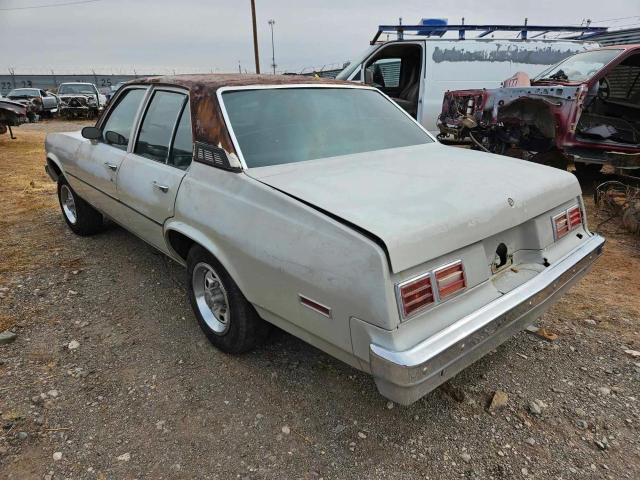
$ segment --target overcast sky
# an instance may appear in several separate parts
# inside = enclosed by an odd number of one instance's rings
[[[81,73],[94,69],[103,73],[132,73],[134,67],[138,73],[167,73],[174,69],[178,72],[211,71],[220,72],[237,71],[239,61],[244,69],[254,71],[249,0],[100,0],[85,4],[28,9],[24,7],[67,3],[75,0],[0,0],[0,74],[12,68],[18,73],[48,73],[51,68],[61,73]],[[421,18],[448,18],[450,23],[459,23],[461,16],[469,23],[521,23],[526,16],[531,24],[579,24],[585,18],[619,27],[640,26],[640,0],[511,0],[403,0],[312,0],[308,1],[256,0],[262,72],[268,71],[271,60],[271,46],[268,19],[275,19],[275,51],[278,70],[297,71],[345,62],[365,50],[379,23],[396,23],[401,16],[405,24],[415,23]]]

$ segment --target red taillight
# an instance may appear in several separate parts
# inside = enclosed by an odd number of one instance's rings
[[[399,288],[399,296],[403,317],[408,317],[413,313],[430,304],[434,303],[435,299],[430,277],[428,274],[400,285]]]
[[[582,224],[581,210],[580,210],[579,206],[574,206],[567,211],[567,214],[569,229],[572,230]]]
[[[566,211],[561,214],[557,215],[553,217],[553,221],[555,236],[556,240],[561,238],[565,236],[569,231],[569,226],[567,218]]]
[[[461,260],[450,265],[442,267],[434,272],[440,299],[444,299],[449,296],[459,291],[463,290],[466,286],[466,281],[463,266]]]
[[[553,217],[552,220],[554,230],[555,240],[558,240],[582,224],[582,213],[579,206],[575,205],[564,212]]]

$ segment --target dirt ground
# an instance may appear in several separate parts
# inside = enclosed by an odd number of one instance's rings
[[[0,197],[2,201],[0,253],[0,331],[10,327],[17,335],[16,342],[0,346],[0,479],[228,479],[232,478],[369,479],[565,479],[640,479],[640,361],[624,351],[640,349],[640,242],[623,231],[616,219],[603,223],[588,198],[590,227],[607,237],[606,253],[588,276],[542,319],[541,324],[559,337],[551,342],[523,332],[453,379],[449,388],[441,388],[408,408],[390,404],[377,393],[372,379],[289,335],[276,330],[264,346],[244,356],[228,356],[211,347],[197,325],[186,299],[183,269],[115,225],[95,237],[81,238],[70,233],[60,214],[53,183],[45,176],[43,143],[46,131],[80,129],[82,122],[48,121],[15,129],[18,140],[0,136]],[[502,409],[486,408],[496,389],[509,395]]]

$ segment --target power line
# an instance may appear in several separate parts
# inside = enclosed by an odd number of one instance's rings
[[[77,5],[82,4],[93,3],[103,1],[101,0],[81,0],[75,1],[62,3],[50,4],[38,5],[23,7],[4,8],[0,8],[0,11],[11,11],[32,9],[47,8],[62,6]]]
[[[601,20],[596,20],[590,22],[592,23],[600,23],[614,21],[624,20],[632,18],[640,18],[640,15],[636,15],[632,16],[622,17],[616,18],[612,18]]]

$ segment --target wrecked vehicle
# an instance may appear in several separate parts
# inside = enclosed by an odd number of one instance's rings
[[[13,134],[12,127],[18,126],[28,121],[27,108],[24,104],[12,101],[4,98],[0,98],[0,135],[9,132],[10,138],[15,139]]]
[[[604,239],[588,231],[580,187],[573,174],[535,164],[440,144],[398,105],[377,89],[333,80],[294,76],[216,75],[186,75],[135,80],[121,88],[94,127],[85,127],[82,132],[50,133],[46,139],[46,169],[57,185],[62,217],[72,231],[84,236],[98,232],[107,216],[187,268],[187,291],[196,319],[213,345],[228,353],[248,351],[266,336],[270,322],[358,369],[372,374],[381,394],[403,405],[414,402],[538,318],[585,272],[602,252]]]
[[[502,154],[511,146],[533,153],[532,160],[565,168],[568,160],[573,160],[578,171],[599,171],[605,163],[624,170],[640,168],[640,45],[620,45],[600,48],[579,53],[546,70],[531,80],[522,73],[506,81],[504,88],[449,91],[445,94],[438,125],[442,140],[453,139],[457,141],[469,138],[480,148]]]
[[[30,122],[36,121],[41,116],[46,116],[50,117],[58,111],[58,100],[56,96],[50,92],[35,88],[18,88],[10,91],[7,95],[7,99],[23,104],[27,109],[28,118]]]
[[[95,118],[103,110],[106,103],[106,97],[99,92],[93,83],[64,83],[59,86],[58,91],[58,95],[60,99],[60,115],[68,119],[79,118]]]

